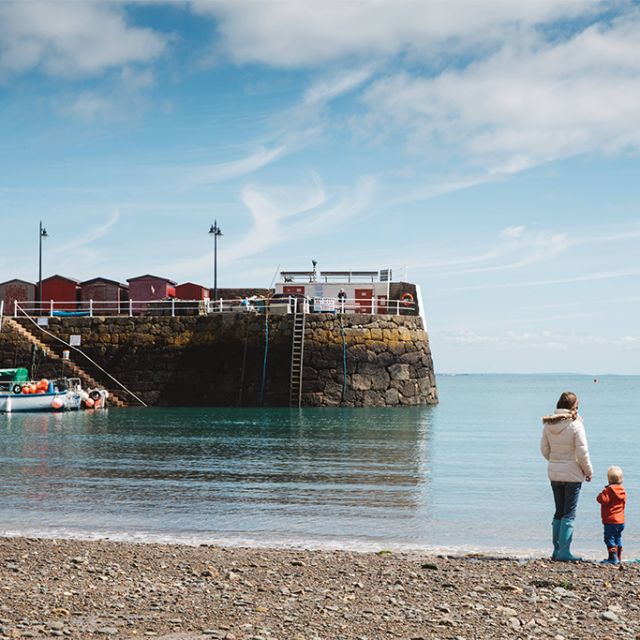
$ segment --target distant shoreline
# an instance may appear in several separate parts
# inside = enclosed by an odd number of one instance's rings
[[[41,637],[154,637],[177,640],[206,637],[245,640],[252,638],[296,639],[421,638],[445,637],[486,638],[539,634],[552,637],[591,638],[640,630],[640,610],[627,608],[634,599],[640,568],[630,564],[623,571],[590,563],[573,564],[536,560],[448,558],[417,554],[387,554],[148,544],[136,544],[106,541],[53,540],[0,537],[0,580],[3,590],[0,637],[30,636]]]

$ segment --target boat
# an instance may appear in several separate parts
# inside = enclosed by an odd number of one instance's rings
[[[62,378],[50,381],[43,379],[37,382],[31,380],[26,368],[19,367],[12,369],[0,369],[0,413],[29,412],[55,412],[99,408],[105,408],[109,392],[103,389],[82,390],[80,378]]]

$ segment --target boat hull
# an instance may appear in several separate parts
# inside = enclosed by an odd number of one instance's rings
[[[71,391],[58,392],[37,394],[26,394],[0,393],[0,413],[31,412],[56,412],[68,410],[79,410],[81,406],[81,397],[79,393]]]

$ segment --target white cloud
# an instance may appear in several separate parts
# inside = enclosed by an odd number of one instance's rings
[[[239,242],[225,250],[224,256],[227,261],[231,262],[266,251],[273,246],[292,242],[317,235],[324,229],[335,228],[339,223],[364,211],[370,204],[375,184],[370,177],[361,177],[352,188],[343,192],[332,198],[327,195],[319,176],[312,174],[312,183],[305,193],[293,194],[290,187],[284,190],[260,188],[254,185],[246,185],[242,191],[242,201],[251,214],[253,224],[247,235]]]
[[[515,2],[504,0],[383,0],[360,0],[348,2],[340,0],[251,0],[244,2],[233,0],[197,0],[191,4],[196,12],[216,18],[221,50],[239,63],[258,62],[281,67],[312,66],[351,57],[365,58],[394,56],[403,52],[416,53],[437,53],[444,47],[460,50],[501,40],[505,33],[557,19],[589,15],[608,4],[602,0],[519,0]]]
[[[578,276],[569,276],[562,278],[552,278],[546,279],[485,284],[459,287],[452,287],[447,290],[447,294],[455,294],[464,291],[499,290],[533,287],[546,287],[554,285],[573,284],[584,282],[589,282],[622,278],[627,278],[640,276],[640,269],[618,269],[616,270],[604,271],[596,272]]]
[[[503,229],[500,234],[500,237],[505,238],[517,238],[522,236],[526,230],[526,227],[522,225],[513,226]]]
[[[369,124],[374,130],[404,131],[412,148],[449,149],[453,155],[489,169],[498,168],[500,172],[515,172],[537,164],[584,153],[616,153],[640,147],[640,131],[637,126],[637,105],[640,101],[640,12],[629,12],[613,22],[592,25],[567,40],[550,43],[537,36],[526,37],[520,42],[505,41],[501,49],[460,69],[450,68],[434,76],[418,75],[402,72],[378,80],[369,86],[364,99],[369,112]]]
[[[100,88],[70,92],[60,97],[56,97],[52,102],[55,110],[58,114],[87,123],[109,124],[115,121],[127,120],[142,113],[148,104],[143,92],[155,83],[155,78],[152,72],[148,70],[138,70],[126,66],[120,73],[111,76]]]
[[[97,240],[107,235],[112,228],[118,221],[120,217],[120,211],[114,210],[107,219],[91,228],[83,229],[81,234],[71,238],[68,242],[51,249],[51,253],[65,254],[72,250],[76,250],[82,247],[85,247],[93,243]]]
[[[185,180],[186,186],[191,187],[199,185],[216,183],[240,177],[251,173],[281,158],[285,154],[286,148],[283,144],[272,148],[261,146],[245,157],[237,160],[186,169],[188,175]]]
[[[640,236],[640,227],[636,224],[622,226],[608,226],[568,231],[560,230],[532,230],[523,225],[515,225],[503,229],[489,246],[472,246],[467,248],[467,252],[461,251],[458,245],[444,249],[440,255],[431,253],[426,259],[420,252],[419,246],[405,247],[408,254],[415,256],[404,263],[412,269],[430,273],[430,277],[466,276],[485,273],[515,271],[536,265],[548,265],[553,268],[559,264],[558,260],[573,255],[574,259],[563,267],[571,269],[572,275],[556,278],[546,278],[506,282],[486,282],[474,285],[470,284],[460,287],[447,285],[446,294],[450,295],[465,291],[534,287],[632,277],[640,272],[634,268],[623,268],[603,270],[593,266],[589,267],[590,273],[573,274],[575,268],[591,255],[592,251],[584,252],[580,263],[576,262],[576,255],[570,252],[593,245],[611,245],[609,251],[617,255],[624,255],[627,250],[636,250],[628,243],[635,243]]]
[[[332,100],[344,94],[352,91],[370,79],[373,74],[373,68],[362,68],[347,71],[332,75],[332,76],[318,81],[307,90],[302,105],[306,107],[326,104]]]
[[[179,168],[184,175],[183,182],[187,188],[230,180],[250,174],[304,148],[319,136],[323,132],[322,120],[324,112],[333,100],[356,89],[371,78],[373,71],[369,68],[359,68],[323,76],[311,84],[299,102],[279,115],[276,127],[269,137],[271,145],[259,144],[246,156],[237,160],[201,166]]]
[[[617,337],[608,337],[577,333],[563,333],[549,330],[535,331],[507,331],[491,334],[480,334],[468,328],[442,336],[444,340],[468,345],[487,346],[497,348],[520,349],[545,349],[567,351],[576,347],[601,346],[621,347],[627,345],[640,346],[640,340],[636,337],[631,336]]]
[[[117,4],[104,2],[38,1],[3,0],[0,4],[0,76],[25,72],[35,69],[39,69],[51,76],[74,77],[85,77],[100,74],[106,70],[132,64],[147,64],[161,55],[166,48],[166,38],[151,29],[132,26],[128,24],[124,10]]]

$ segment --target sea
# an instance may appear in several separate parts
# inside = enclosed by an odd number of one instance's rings
[[[626,558],[640,557],[640,376],[522,375],[439,375],[437,381],[441,403],[428,407],[368,408],[137,408],[61,414],[17,414],[0,416],[0,535],[266,547],[498,555],[529,557],[549,554],[553,500],[540,450],[541,416],[551,412],[562,390],[578,393],[595,471],[593,481],[582,485],[573,551],[594,559],[605,553],[596,494],[605,486],[608,465],[622,466],[628,495],[627,524],[623,535]]]

